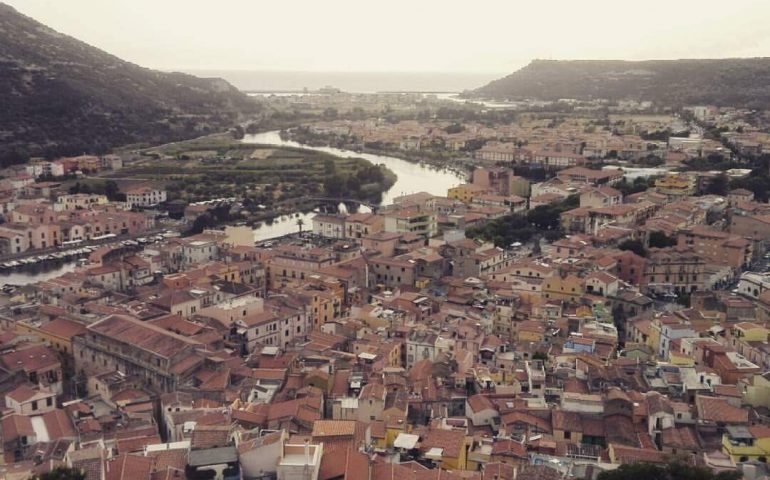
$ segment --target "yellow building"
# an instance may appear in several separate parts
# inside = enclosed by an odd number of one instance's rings
[[[487,188],[472,184],[462,184],[455,187],[449,188],[447,195],[448,198],[461,201],[465,203],[471,203],[475,196],[489,191]]]
[[[72,338],[77,335],[84,333],[87,329],[83,324],[70,320],[62,318],[58,318],[41,325],[37,325],[32,323],[20,322],[16,323],[16,330],[20,333],[30,333],[39,337],[41,341],[45,343],[53,349],[67,355],[72,355]]]
[[[770,409],[770,379],[767,378],[767,375],[750,375],[739,382],[739,390],[743,392],[743,402],[754,407],[758,407],[763,406]]]
[[[681,366],[694,366],[695,364],[694,358],[692,356],[688,356],[671,350],[669,352],[669,358],[668,362],[674,365]]]
[[[656,180],[655,185],[656,190],[660,193],[668,195],[681,196],[690,196],[695,194],[696,188],[695,178],[691,175],[685,174],[670,174]]]
[[[575,300],[579,298],[583,295],[583,283],[581,279],[574,275],[567,275],[566,277],[554,276],[545,280],[543,287],[544,297],[548,299],[567,300]]]
[[[768,340],[768,335],[770,334],[770,330],[755,323],[749,322],[741,322],[734,325],[731,330],[731,335],[736,339],[746,342],[764,342]]]
[[[385,425],[386,428],[385,439],[386,448],[393,448],[394,443],[399,434],[404,433],[411,433],[412,429],[411,425],[407,422],[405,418],[399,417],[387,418]]]
[[[467,452],[471,443],[463,430],[445,430],[437,428],[430,428],[424,436],[420,448],[425,458],[432,461],[446,470],[465,470],[467,467]]]
[[[723,452],[731,457],[734,462],[759,461],[765,463],[770,455],[770,426],[764,425],[755,425],[750,427],[736,426],[727,426],[727,433],[723,434],[722,445]]]

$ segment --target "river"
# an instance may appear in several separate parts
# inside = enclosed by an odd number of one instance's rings
[[[48,269],[37,269],[30,271],[12,271],[0,273],[0,284],[9,284],[22,286],[57,277],[74,270],[76,265],[75,261],[67,262],[58,263]]]
[[[383,164],[398,176],[393,186],[383,194],[381,205],[393,204],[393,199],[399,196],[423,191],[434,195],[445,196],[448,189],[467,180],[449,169],[441,169],[431,166],[414,163],[390,156],[372,154],[328,147],[314,147],[281,139],[278,131],[246,135],[242,142],[276,146],[301,148],[323,152],[342,157],[354,157],[366,159],[374,164]],[[298,231],[297,220],[303,219],[303,229],[311,230],[314,213],[297,212],[277,218],[269,225],[265,223],[254,231],[255,241],[262,241],[296,232]],[[7,283],[18,285],[24,285],[55,277],[74,269],[74,263],[66,263],[44,272],[10,272],[0,274],[0,284]]]
[[[256,134],[246,135],[242,141],[246,143],[300,148],[322,152],[345,158],[355,157],[364,159],[376,164],[382,164],[396,174],[397,179],[393,186],[383,194],[381,205],[388,205],[393,203],[394,198],[411,193],[424,192],[439,196],[446,196],[448,188],[455,186],[468,180],[449,169],[442,169],[427,165],[420,164],[389,156],[358,152],[338,148],[309,146],[293,141],[281,139],[278,130]],[[254,238],[258,241],[295,232],[299,229],[296,224],[297,217],[293,216],[271,225],[264,225],[256,230]],[[306,229],[312,229],[312,220],[313,214],[300,214]]]

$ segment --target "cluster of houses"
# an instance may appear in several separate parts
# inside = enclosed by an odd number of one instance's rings
[[[88,480],[200,478],[297,479],[595,479],[599,473],[633,462],[665,463],[674,455],[717,472],[737,470],[761,478],[770,452],[770,328],[770,279],[755,267],[764,262],[770,230],[770,210],[746,190],[733,190],[727,196],[699,195],[697,181],[688,195],[677,190],[674,176],[645,191],[624,197],[615,187],[624,172],[575,166],[559,170],[553,179],[533,185],[504,168],[479,168],[469,183],[450,189],[445,198],[423,193],[404,196],[375,213],[314,217],[312,231],[256,245],[248,227],[232,227],[140,246],[107,246],[92,252],[86,264],[60,276],[33,283],[3,295],[0,310],[0,477],[19,480],[63,466],[81,470]],[[17,238],[45,238],[47,243],[105,232],[131,232],[150,227],[142,214],[118,209],[100,196],[67,196],[15,206],[0,229],[13,247]],[[565,238],[541,245],[501,247],[466,237],[463,229],[574,195],[580,204],[560,215]]]
[[[311,133],[346,139],[353,144],[374,145],[390,150],[419,151],[441,150],[469,152],[480,164],[512,163],[549,170],[585,165],[599,159],[612,158],[622,161],[639,161],[653,154],[668,166],[677,166],[687,159],[715,155],[731,158],[731,152],[722,142],[693,134],[686,123],[674,116],[654,115],[613,115],[604,123],[589,115],[569,117],[556,122],[551,118],[530,117],[525,115],[510,124],[502,124],[491,126],[475,122],[466,122],[461,125],[446,121],[403,120],[395,123],[371,119],[358,121],[344,120],[320,121],[307,126]],[[770,151],[770,136],[742,120],[751,112],[711,107],[695,107],[695,118],[724,129],[724,141],[742,155],[758,155]]]
[[[69,175],[89,173],[95,173],[101,171],[108,170],[112,171],[119,170],[123,167],[123,159],[120,155],[109,154],[101,156],[89,155],[84,155],[73,157],[66,157],[54,160],[37,159],[33,157],[24,167],[24,171],[30,178],[37,179],[42,177],[52,179]]]

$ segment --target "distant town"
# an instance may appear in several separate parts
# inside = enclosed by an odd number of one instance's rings
[[[495,104],[430,94],[349,94],[330,87],[314,94],[258,95],[264,111],[228,132],[155,147],[117,149],[109,154],[31,159],[0,172],[0,392],[2,445],[1,478],[24,479],[60,468],[80,472],[86,480],[191,479],[606,479],[622,465],[693,468],[697,478],[765,478],[770,450],[770,327],[770,205],[770,128],[766,114],[752,110],[701,105],[675,109],[638,101],[523,101]]]

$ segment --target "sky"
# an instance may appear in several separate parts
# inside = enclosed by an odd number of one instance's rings
[[[770,56],[770,0],[635,0],[473,0],[143,0],[1,0],[50,27],[143,66],[166,70],[252,70],[360,72],[425,72],[508,73],[535,59],[656,59]]]

